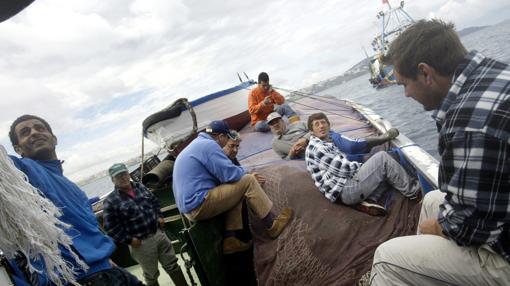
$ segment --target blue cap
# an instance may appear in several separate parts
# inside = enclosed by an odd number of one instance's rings
[[[211,133],[226,134],[230,139],[234,139],[237,137],[233,134],[232,134],[228,125],[225,121],[221,120],[213,120],[206,128],[206,132]]]

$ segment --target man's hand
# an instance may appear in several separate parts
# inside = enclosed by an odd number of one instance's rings
[[[308,143],[308,140],[304,138],[300,138],[299,140],[294,143],[289,152],[289,158],[293,158],[299,156],[305,149]]]
[[[252,173],[255,177],[256,178],[258,183],[262,186],[263,186],[266,181],[265,177],[257,173]]]
[[[388,138],[390,140],[394,139],[395,138],[399,135],[399,133],[398,129],[394,128],[392,128],[388,130],[385,134]]]
[[[263,101],[264,106],[265,105],[269,105],[272,101],[270,96],[266,96]]]
[[[137,248],[141,246],[142,244],[141,240],[140,240],[136,238],[132,238],[131,244],[130,244],[133,248]]]
[[[160,229],[164,230],[163,229],[165,228],[165,223],[164,218],[160,217],[158,220],[159,225]]]
[[[448,238],[443,234],[441,225],[438,223],[437,219],[430,219],[423,221],[419,226],[419,232],[422,234],[428,234],[440,236],[446,238]]]

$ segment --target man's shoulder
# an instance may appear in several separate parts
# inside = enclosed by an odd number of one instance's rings
[[[104,200],[104,205],[109,204],[120,199],[120,194],[117,189],[115,189],[110,193],[108,194]]]

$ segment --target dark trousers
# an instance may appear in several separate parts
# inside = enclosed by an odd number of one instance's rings
[[[80,285],[87,286],[146,286],[141,282],[133,275],[124,269],[119,267],[113,267],[113,268],[101,271],[100,271],[78,281]]]

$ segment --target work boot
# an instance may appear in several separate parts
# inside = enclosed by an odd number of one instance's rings
[[[280,234],[290,221],[292,216],[293,212],[291,208],[284,208],[279,215],[275,218],[271,228],[267,230],[269,236],[273,239],[274,239],[280,235]]]
[[[301,118],[297,115],[293,115],[289,117],[288,120],[289,120],[289,124],[291,124],[299,121],[300,119]]]
[[[382,206],[376,203],[366,202],[368,201],[362,201],[362,202],[354,206],[355,209],[362,212],[366,213],[372,216],[384,216],[387,214],[387,210]]]
[[[248,250],[252,245],[252,240],[246,243],[234,237],[225,237],[223,241],[223,253],[226,254],[231,254],[237,252],[242,252]]]
[[[187,286],[188,284],[181,269],[179,268],[169,273],[169,275],[175,286]]]

